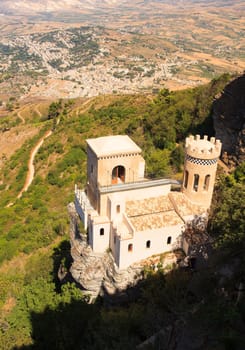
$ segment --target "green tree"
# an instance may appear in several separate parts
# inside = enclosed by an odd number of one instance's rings
[[[183,144],[179,144],[171,153],[170,160],[171,160],[171,164],[178,172],[181,171],[184,163],[184,149],[182,145]]]
[[[244,197],[245,199],[244,172],[245,168],[243,163],[233,174],[227,177],[222,177],[219,182],[215,195],[212,208],[212,214],[210,218],[210,227],[212,234],[216,237],[218,246],[223,246],[227,248],[234,246],[240,247],[245,247],[245,204]]]
[[[61,111],[62,107],[62,101],[60,100],[57,102],[52,102],[49,107],[48,112],[48,119],[54,119],[58,117]]]
[[[153,149],[147,154],[146,158],[147,162],[147,176],[152,177],[161,177],[168,176],[170,173],[170,168],[169,161],[170,151],[166,149],[165,150],[157,149]]]

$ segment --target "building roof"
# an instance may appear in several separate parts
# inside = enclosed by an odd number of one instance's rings
[[[92,221],[93,219],[94,224],[97,224],[110,223],[110,221],[108,217],[106,216],[93,216]]]
[[[121,154],[125,154],[140,153],[141,149],[126,135],[117,135],[113,136],[108,136],[91,139],[87,139],[87,143],[89,146],[97,156],[98,157],[114,155]]]
[[[152,197],[140,200],[128,201],[126,203],[126,212],[128,217],[134,217],[136,216],[149,214],[162,212],[165,211],[169,211],[174,209],[172,204],[170,200],[169,199],[168,194],[164,196]]]
[[[206,213],[206,207],[193,203],[181,192],[171,192],[170,195],[171,200],[175,203],[175,208],[178,213],[183,219],[194,214],[199,215]]]
[[[149,198],[141,200],[129,201],[126,204],[126,212],[129,219],[132,224],[137,231],[144,231],[150,229],[156,229],[158,228],[183,224],[183,222],[179,216],[175,211],[173,206],[168,196],[162,196]]]
[[[161,228],[164,227],[179,225],[183,225],[183,222],[174,210],[163,212],[158,213],[146,214],[134,217],[130,217],[129,219],[132,224],[136,230],[137,231],[143,231]]]

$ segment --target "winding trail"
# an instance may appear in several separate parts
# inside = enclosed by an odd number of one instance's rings
[[[43,143],[45,139],[49,137],[53,132],[53,129],[51,129],[46,132],[37,143],[31,151],[28,163],[28,171],[26,177],[25,183],[23,187],[19,193],[18,192],[17,199],[18,199],[22,197],[23,192],[27,191],[32,182],[34,178],[35,173],[34,160],[36,155]],[[86,110],[87,105],[92,102],[94,98],[91,99],[89,99],[83,103],[82,108],[83,106],[82,111]],[[22,121],[22,123],[25,123],[25,119],[21,116],[20,111],[18,112],[18,116]],[[10,207],[15,203],[11,202],[6,205],[6,207]],[[41,115],[40,111],[36,107],[35,111],[41,116]],[[56,122],[56,127],[60,122],[60,118],[58,118]],[[78,115],[78,110],[77,113]]]
[[[45,133],[32,150],[30,156],[28,163],[28,170],[25,183],[23,187],[17,196],[17,198],[20,198],[22,196],[23,192],[27,191],[32,182],[34,178],[35,171],[34,162],[35,157],[38,151],[42,145],[45,139],[49,137],[52,133],[52,130],[50,130]]]
[[[90,104],[91,104],[98,99],[98,96],[90,98],[89,98],[84,102],[83,102],[81,106],[80,106],[75,109],[76,115],[77,116],[81,113],[83,113],[87,111],[90,106],[91,108]]]
[[[25,124],[25,120],[22,116],[21,114],[21,110],[19,111],[18,111],[17,115],[19,118],[20,120],[21,118],[22,124]]]
[[[42,117],[42,115],[38,108],[38,106],[35,106],[34,111],[35,109],[35,112],[39,115],[37,116]]]

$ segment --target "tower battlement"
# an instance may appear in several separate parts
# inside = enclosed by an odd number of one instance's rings
[[[214,185],[218,161],[221,151],[221,142],[213,137],[211,137],[209,141],[206,135],[201,139],[199,135],[187,137],[186,139],[185,150],[185,162],[184,179],[182,187],[182,192],[193,202],[200,205],[204,205],[207,209],[210,207]]]
[[[208,141],[208,136],[206,134],[202,140],[199,135],[194,136],[192,135],[190,136],[186,138],[185,147],[186,154],[194,158],[203,159],[216,159],[220,156],[222,143],[221,145],[221,141],[212,137]]]

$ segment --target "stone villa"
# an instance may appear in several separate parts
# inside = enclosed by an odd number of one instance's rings
[[[141,150],[127,135],[118,135],[96,138],[87,140],[87,184],[85,190],[75,188],[75,208],[88,233],[88,242],[94,253],[104,253],[107,249],[111,250],[115,262],[119,269],[125,269],[132,264],[155,254],[160,254],[178,248],[187,249],[187,242],[182,238],[186,223],[198,215],[205,216],[210,206],[212,197],[218,159],[221,151],[221,142],[212,137],[209,141],[206,135],[202,140],[199,135],[187,137],[185,147],[185,159],[183,181],[180,192],[171,190],[172,185],[177,181],[166,179],[149,180],[145,178],[145,162],[141,154]]]

